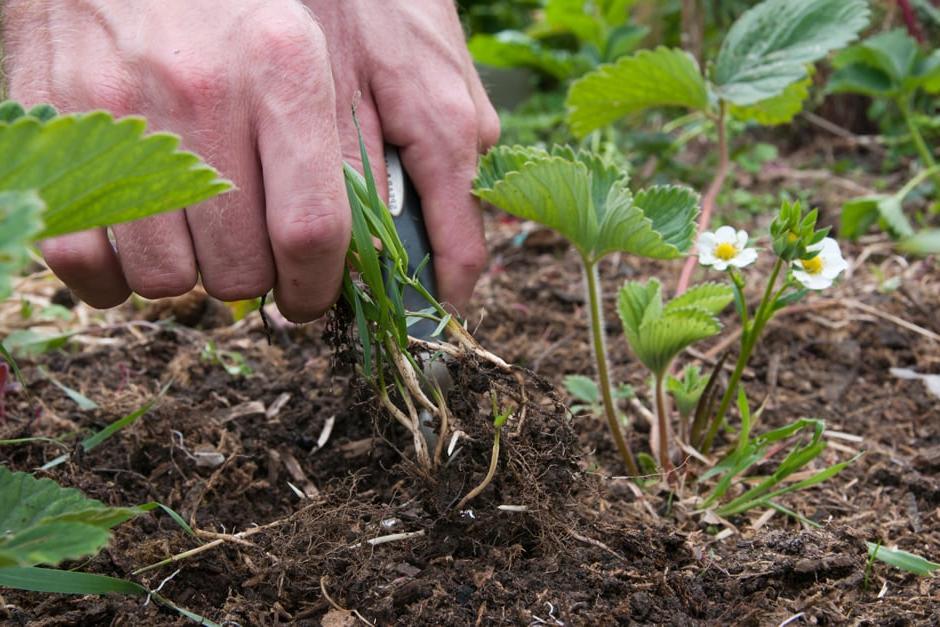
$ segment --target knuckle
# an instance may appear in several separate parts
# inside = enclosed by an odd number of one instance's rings
[[[448,95],[440,97],[433,101],[434,113],[437,123],[438,131],[455,145],[464,146],[468,145],[476,146],[479,129],[477,113],[472,101],[468,97],[464,98]]]
[[[488,264],[489,257],[485,244],[481,242],[477,243],[469,243],[449,250],[443,255],[448,263],[449,263],[461,274],[475,278],[480,276]]]
[[[83,102],[84,107],[104,109],[117,116],[130,114],[137,110],[140,98],[138,93],[129,77],[118,71],[113,71],[97,74],[85,72],[80,79],[80,98]]]
[[[272,229],[271,236],[274,247],[289,259],[303,260],[316,256],[321,256],[323,252],[338,249],[345,251],[350,235],[351,227],[348,212],[333,212],[318,214],[307,213],[285,222],[281,225]]]
[[[263,59],[280,69],[283,74],[310,73],[318,63],[327,63],[329,56],[326,41],[318,25],[311,18],[287,20],[280,17],[263,19],[253,34],[252,54],[256,58]]]
[[[191,63],[182,61],[169,68],[166,74],[170,89],[187,104],[195,109],[201,106],[213,106],[222,101],[229,95],[230,89],[228,72],[223,68],[215,67],[209,62],[195,62]]]

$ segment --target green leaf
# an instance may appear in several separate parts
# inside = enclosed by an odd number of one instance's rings
[[[889,80],[893,88],[897,89],[912,74],[918,54],[918,44],[902,27],[873,36],[858,44],[841,51],[833,60],[835,67],[841,69],[850,66],[860,66],[876,70]]]
[[[156,403],[160,401],[169,389],[172,382],[164,385],[156,396],[132,412],[108,425],[107,427],[83,440],[82,445],[85,452],[89,452],[111,437],[122,429],[132,424],[152,409]]]
[[[631,345],[638,359],[655,374],[662,374],[669,366],[672,360],[684,349],[696,342],[713,336],[720,332],[721,324],[712,316],[705,312],[694,309],[677,310],[641,326],[639,335],[631,340]]]
[[[628,188],[626,175],[596,155],[584,152],[575,153],[569,149],[557,148],[551,154],[541,151],[500,147],[491,151],[481,160],[480,171],[474,185],[474,194],[491,204],[521,218],[535,221],[558,231],[574,245],[590,265],[613,250],[654,258],[675,258],[690,245],[697,207],[697,196],[681,188],[662,188],[646,194],[647,207],[636,206]]]
[[[695,409],[706,387],[708,379],[702,376],[701,370],[697,365],[689,364],[683,371],[681,379],[670,375],[667,379],[666,388],[674,398],[678,412],[681,416],[688,417]]]
[[[138,596],[147,595],[147,589],[133,582],[101,575],[35,567],[17,567],[13,568],[0,568],[0,588],[7,588],[46,593],[73,594],[98,594],[117,593]]]
[[[660,47],[654,50],[642,50],[631,56],[623,57],[613,64],[603,65],[573,83],[567,96],[568,122],[576,136],[583,136],[622,117],[651,107],[674,106],[695,110],[706,110],[709,105],[708,88],[694,58],[682,50]]]
[[[525,67],[543,72],[560,80],[567,79],[584,71],[590,66],[586,61],[568,52],[544,47],[536,40],[526,34],[516,31],[503,31],[496,34],[476,34],[467,42],[470,52],[477,63],[488,66],[502,68]]]
[[[658,319],[662,313],[661,283],[654,277],[645,284],[637,282],[625,282],[619,291],[618,300],[618,312],[626,331],[634,335],[639,335],[640,329],[643,323],[652,320]]]
[[[569,375],[564,378],[564,384],[566,389],[570,395],[578,400],[591,404],[600,402],[600,391],[595,381],[588,377],[581,375]]]
[[[59,348],[65,345],[74,332],[60,333],[49,335],[45,335],[29,329],[20,329],[10,333],[2,342],[4,349],[16,357],[34,357]]]
[[[721,298],[709,287],[683,301],[686,297],[679,297],[679,306],[674,306],[672,302],[663,307],[661,285],[657,279],[650,279],[647,283],[625,282],[618,295],[618,312],[623,323],[625,335],[634,353],[640,361],[656,375],[663,374],[677,354],[694,342],[713,336],[720,331],[721,325],[710,309],[716,307]],[[733,298],[729,291],[725,301],[726,306]],[[696,297],[701,298],[702,306],[695,305]]]
[[[101,595],[113,593],[135,596],[150,595],[155,601],[203,627],[220,627],[217,623],[177,605],[155,592],[149,591],[144,587],[134,582],[97,574],[68,571],[36,567],[0,568],[0,588],[6,588],[45,593],[88,595]]]
[[[936,228],[929,228],[920,230],[898,243],[898,249],[902,251],[915,255],[924,256],[932,254],[940,254],[940,229]]]
[[[878,202],[883,197],[861,197],[850,200],[843,204],[840,219],[839,236],[844,239],[855,240],[865,234],[878,219]]]
[[[830,78],[826,88],[828,93],[854,93],[877,97],[892,97],[896,91],[896,87],[892,85],[890,77],[875,68],[854,64],[836,70]]]
[[[651,186],[638,192],[634,199],[634,204],[642,209],[645,215],[652,221],[653,229],[662,235],[663,239],[683,252],[690,250],[696,231],[696,221],[699,215],[700,203],[699,195],[690,188],[672,185]]]
[[[733,301],[734,295],[732,288],[726,284],[714,282],[710,282],[693,286],[681,295],[670,301],[665,307],[665,311],[668,312],[689,307],[699,308],[714,315],[719,313]]]
[[[933,94],[940,92],[940,50],[934,50],[932,54],[918,61],[915,72],[919,85],[927,92]]]
[[[869,556],[879,560],[889,565],[907,572],[921,576],[927,576],[932,575],[935,571],[940,570],[940,564],[928,560],[912,553],[903,550],[895,549],[889,549],[874,543],[866,542]]]
[[[0,153],[5,157],[0,163],[0,191],[35,189],[46,204],[46,210],[42,216],[45,228],[38,236],[42,238],[139,219],[156,213],[178,209],[194,204],[230,189],[232,185],[193,154],[178,150],[179,138],[165,132],[144,136],[145,120],[132,116],[118,121],[104,111],[55,117],[46,123],[27,115],[11,123],[0,123]]]
[[[33,190],[0,192],[0,301],[9,297],[12,289],[11,276],[22,268],[28,258],[28,246],[42,227],[40,215],[44,208],[42,200]]]
[[[108,542],[108,529],[141,513],[141,508],[110,508],[72,488],[64,488],[49,479],[37,479],[28,473],[12,472],[0,464],[0,565],[12,565],[29,566],[41,563],[54,564],[67,559],[75,559],[96,553]]]
[[[729,113],[735,118],[742,121],[751,122],[766,126],[778,125],[790,122],[803,108],[803,104],[809,96],[809,89],[813,84],[812,76],[808,75],[805,79],[793,83],[788,86],[779,94],[755,103],[751,105],[739,106],[732,104],[729,108]]]
[[[625,24],[612,29],[608,35],[602,59],[606,62],[613,62],[626,55],[634,51],[648,34],[650,29],[647,26],[635,24]]]
[[[854,39],[868,23],[869,17],[868,3],[864,0],[765,0],[747,11],[733,24],[722,45],[716,61],[713,79],[718,97],[737,105],[749,105],[778,95],[788,86],[807,77],[805,65],[818,61],[831,51],[841,48]]]

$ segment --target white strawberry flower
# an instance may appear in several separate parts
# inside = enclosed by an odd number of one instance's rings
[[[827,237],[806,249],[810,252],[818,252],[816,256],[806,260],[798,260],[794,262],[793,276],[808,289],[821,290],[830,287],[837,276],[847,269],[848,265],[841,253],[838,243],[832,238]]]
[[[754,262],[758,256],[755,248],[747,248],[748,234],[743,230],[736,230],[729,226],[722,226],[714,232],[703,232],[698,241],[698,247],[699,263],[704,266],[709,266],[719,271],[724,271],[730,266],[742,268]]]

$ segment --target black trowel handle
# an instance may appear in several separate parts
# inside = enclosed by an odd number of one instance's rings
[[[437,297],[437,288],[431,247],[424,221],[421,200],[410,178],[402,166],[397,147],[386,144],[385,155],[388,177],[389,201],[388,205],[399,236],[409,257],[408,272],[412,274],[427,256],[430,260],[424,265],[418,278],[432,296]],[[429,339],[437,325],[432,319],[421,319],[409,328],[409,335],[423,339]],[[407,310],[414,311],[425,309],[431,305],[416,291],[408,287],[404,294],[404,305]]]

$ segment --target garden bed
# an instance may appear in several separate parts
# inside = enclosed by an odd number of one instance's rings
[[[325,323],[292,329],[275,328],[270,347],[256,314],[235,325],[219,325],[228,312],[197,297],[143,311],[126,306],[102,323],[81,310],[80,349],[50,353],[22,365],[30,393],[8,394],[0,439],[96,430],[154,398],[164,383],[173,382],[155,409],[100,447],[44,474],[114,506],[160,500],[220,543],[187,559],[133,576],[134,570],[199,546],[165,515],[145,515],[117,528],[111,545],[81,569],[134,579],[153,589],[168,577],[160,594],[219,623],[352,625],[362,618],[376,624],[782,624],[937,624],[940,620],[940,583],[868,562],[865,541],[881,541],[928,557],[940,555],[940,409],[921,381],[896,379],[890,368],[940,372],[940,282],[936,260],[907,261],[893,254],[887,238],[868,239],[846,251],[853,268],[837,288],[818,294],[775,319],[745,375],[752,399],[769,399],[757,429],[780,426],[802,416],[823,418],[832,434],[817,468],[865,453],[837,477],[815,488],[786,496],[783,503],[821,525],[817,530],[758,510],[728,521],[706,520],[660,488],[644,493],[627,480],[601,418],[567,415],[560,386],[563,375],[592,372],[579,262],[562,240],[541,229],[520,238],[520,222],[488,215],[492,257],[467,322],[484,347],[526,370],[527,422],[507,425],[496,480],[462,512],[453,507],[486,473],[493,428],[469,400],[462,409],[463,449],[433,482],[423,478],[408,456],[409,435],[384,420],[324,339]],[[3,620],[28,625],[183,624],[185,619],[139,599],[42,595],[3,591]],[[681,265],[613,256],[600,265],[611,295],[624,279],[658,276],[669,285]],[[648,405],[644,370],[629,356],[618,323],[608,328],[614,378],[631,383]],[[32,470],[62,452],[47,444],[2,448],[3,457],[15,470]],[[253,373],[239,378],[201,357],[208,340],[245,357]],[[502,375],[463,364],[452,403]],[[96,401],[98,410],[83,411],[37,369],[40,364],[54,379]],[[23,289],[37,304],[60,293],[54,281],[33,277]],[[819,192],[825,224],[833,220],[832,183]],[[693,355],[708,364],[723,348],[712,342]],[[636,443],[647,439],[648,423],[633,410]],[[404,538],[373,546],[367,540],[401,533]],[[171,316],[192,326],[150,321]]]

